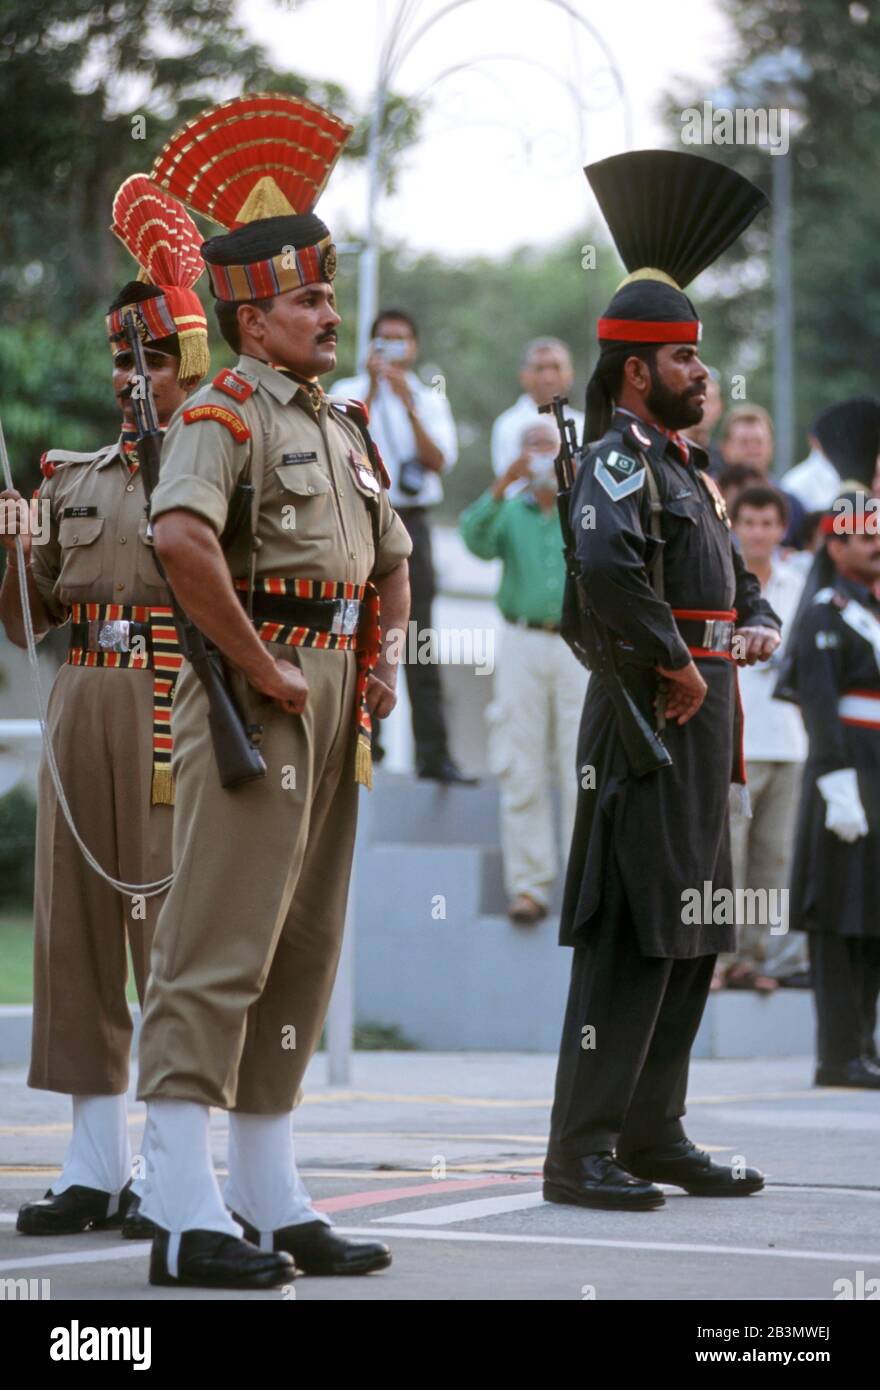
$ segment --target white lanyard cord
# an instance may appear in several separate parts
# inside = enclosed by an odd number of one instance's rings
[[[115,890],[126,896],[147,898],[164,893],[172,883],[173,875],[143,885],[131,884],[116,878],[104,870],[82,839],[76,827],[63,787],[47,722],[47,715],[39,668],[39,661],[28,592],[27,573],[21,536],[16,535],[16,557],[18,566],[19,588],[28,655],[47,765],[61,809],[71,834],[89,866]],[[2,426],[0,423],[0,458],[5,489],[14,489]]]

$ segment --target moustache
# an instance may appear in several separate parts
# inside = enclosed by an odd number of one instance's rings
[[[318,336],[316,340],[319,345],[325,342],[331,342],[335,344],[337,343],[337,335],[334,330],[330,330],[325,333]]]

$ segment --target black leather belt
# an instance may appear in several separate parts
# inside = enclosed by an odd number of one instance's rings
[[[730,651],[735,631],[735,622],[725,619],[685,619],[676,617],[676,625],[683,640],[689,648],[726,653]]]
[[[71,649],[80,649],[92,652],[114,652],[125,653],[130,651],[132,642],[137,638],[143,641],[147,652],[151,650],[151,629],[148,623],[126,620],[108,620],[98,619],[91,621],[72,622],[69,627],[69,645]]]
[[[253,595],[253,620],[258,623],[275,622],[287,626],[304,627],[323,632],[352,635],[357,633],[362,604],[358,599],[310,599],[287,595],[278,595],[255,591]],[[237,590],[240,601],[246,607],[246,594]]]

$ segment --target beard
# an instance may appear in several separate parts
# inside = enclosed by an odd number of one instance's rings
[[[683,393],[674,393],[660,379],[655,363],[651,360],[649,367],[651,378],[651,389],[646,398],[646,404],[652,413],[667,429],[678,430],[697,424],[703,419],[704,405],[692,398],[700,391],[702,387],[691,387]]]

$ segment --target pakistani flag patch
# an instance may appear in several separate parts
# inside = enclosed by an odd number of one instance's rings
[[[613,449],[605,458],[597,457],[594,466],[595,477],[609,496],[617,502],[642,487],[645,479],[645,470],[644,463]]]

